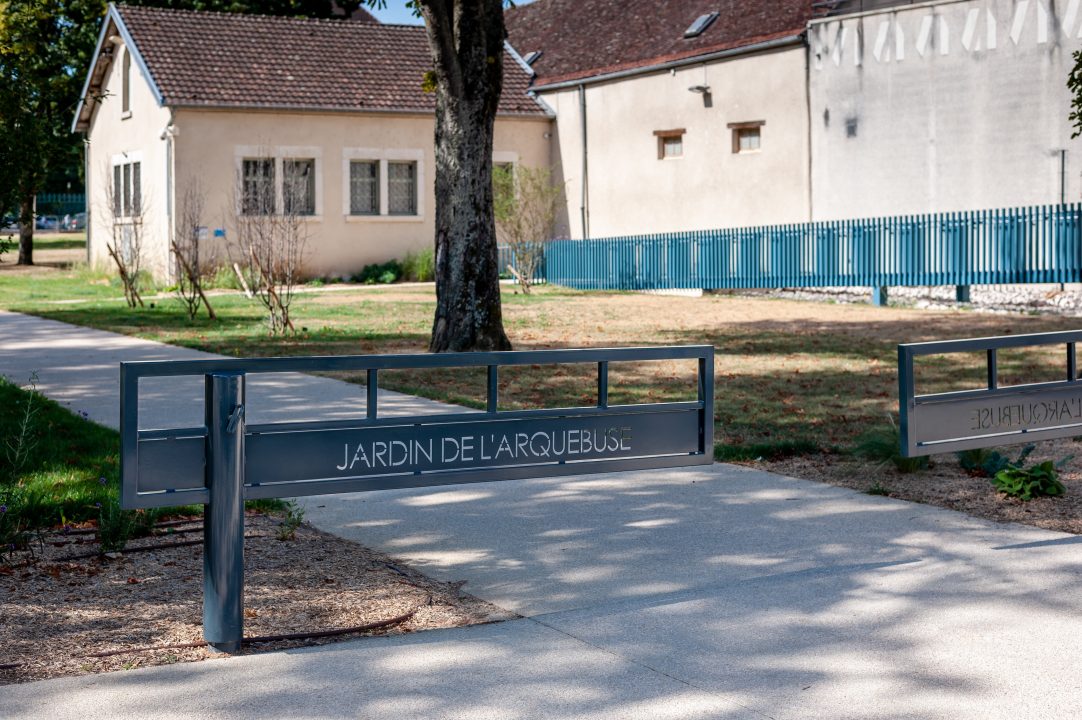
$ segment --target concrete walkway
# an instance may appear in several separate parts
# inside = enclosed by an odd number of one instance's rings
[[[0,691],[1,718],[793,718],[1077,719],[1082,685],[1076,642],[1082,635],[1082,537],[986,522],[951,512],[720,464],[712,467],[308,498],[308,517],[315,525],[401,557],[433,577],[468,581],[465,589],[526,617],[497,625],[355,641],[328,646],[4,687]],[[41,389],[108,423],[108,406],[115,406],[117,358],[191,356],[187,351],[0,312],[0,372],[11,377],[36,369]],[[300,377],[272,389],[276,418],[319,411],[356,412],[364,393],[336,381]],[[199,405],[198,387],[194,396],[176,387],[150,403]]]

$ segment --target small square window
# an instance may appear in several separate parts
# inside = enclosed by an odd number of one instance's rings
[[[732,131],[732,150],[733,154],[758,152],[761,148],[761,129],[766,121],[753,121],[749,122],[731,123],[727,125]]]
[[[653,131],[658,141],[658,159],[678,158],[683,156],[683,139],[684,129],[667,130]]]
[[[760,128],[746,128],[737,130],[738,138],[738,144],[739,152],[745,152],[756,151],[760,149]]]

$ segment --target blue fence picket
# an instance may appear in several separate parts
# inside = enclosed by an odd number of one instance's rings
[[[546,244],[544,274],[549,282],[585,289],[746,288],[807,287],[850,285],[870,286],[961,285],[1015,283],[1082,282],[1082,205],[1078,204],[1060,205],[726,229],[581,240],[559,240]],[[501,266],[514,257],[505,247],[500,253]]]

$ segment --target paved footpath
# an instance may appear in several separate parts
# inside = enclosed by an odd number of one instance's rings
[[[395,555],[437,578],[467,581],[466,590],[525,616],[505,623],[19,685],[0,687],[0,718],[579,718],[785,718],[1061,719],[1082,717],[1082,666],[1077,647],[1082,634],[1082,538],[1023,526],[989,523],[951,512],[717,463],[711,467],[307,498],[308,517],[315,525]],[[0,373],[16,378],[37,370],[41,390],[115,427],[116,360],[198,356],[194,352],[0,312]],[[330,380],[299,377],[268,389],[276,418],[321,411],[353,412],[364,403],[360,389]],[[198,417],[201,396],[198,386],[169,389],[150,403],[147,416],[185,421],[154,404],[185,405]]]

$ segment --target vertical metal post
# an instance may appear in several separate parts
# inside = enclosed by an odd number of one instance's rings
[[[969,285],[956,285],[956,301],[960,303],[969,303],[971,300],[971,290]]]
[[[873,306],[886,306],[888,303],[888,292],[886,286],[877,286],[872,288],[871,298]]]
[[[243,633],[243,576],[244,506],[243,502],[245,421],[244,416],[245,379],[243,373],[222,372],[205,375],[205,420],[207,428],[205,478],[210,498],[204,516],[204,637],[211,647],[221,652],[234,653],[240,650]]]
[[[377,418],[378,386],[378,370],[369,368],[366,372],[366,418],[373,421]]]
[[[998,385],[998,372],[997,351],[994,349],[987,349],[987,379],[988,389],[993,390],[997,389]]]
[[[608,408],[608,361],[598,361],[597,389],[598,399],[597,404],[599,408]]]
[[[1074,382],[1078,379],[1077,368],[1076,343],[1072,342],[1067,343],[1067,382]]]
[[[498,365],[489,365],[487,368],[487,412],[492,413],[496,413],[498,409]]]

